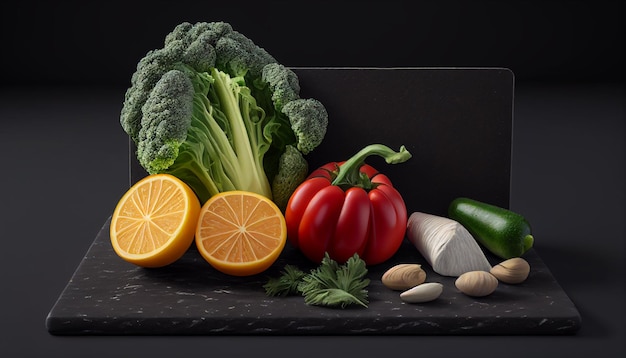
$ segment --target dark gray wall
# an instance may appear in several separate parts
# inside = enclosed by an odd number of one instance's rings
[[[150,49],[160,46],[165,35],[181,21],[227,21],[289,66],[498,66],[510,68],[515,73],[517,83],[544,82],[617,82],[623,80],[624,46],[623,4],[620,0],[570,1],[557,0],[537,1],[461,1],[457,0],[401,1],[191,1],[53,1],[27,0],[13,4],[5,2],[0,6],[1,85],[76,84],[126,87],[138,60]]]

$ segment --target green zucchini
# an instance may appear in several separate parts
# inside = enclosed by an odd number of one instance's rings
[[[533,246],[534,240],[529,222],[521,215],[503,208],[468,198],[461,197],[453,200],[449,206],[448,211],[449,217],[463,225],[482,246],[498,257],[505,259],[521,256]]]

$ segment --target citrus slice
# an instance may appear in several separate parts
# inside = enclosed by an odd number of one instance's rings
[[[155,174],[149,175],[135,183],[122,197],[118,203],[112,215],[110,227],[110,239],[115,252],[123,259],[138,266],[147,267],[162,267],[170,264],[179,259],[189,248],[193,242],[197,221],[201,206],[197,197],[189,186],[179,179],[169,174]]]
[[[283,215],[279,208],[269,199],[259,194],[245,191],[226,191],[213,196],[203,205],[199,217],[195,237],[196,245],[203,258],[212,266],[223,273],[235,276],[248,276],[260,273],[269,268],[278,258],[286,243],[286,223]]]

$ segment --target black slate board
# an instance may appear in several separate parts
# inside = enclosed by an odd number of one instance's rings
[[[262,275],[245,278],[225,276],[212,269],[192,247],[181,260],[163,269],[142,269],[126,263],[116,256],[110,245],[107,221],[46,319],[49,333],[57,334],[391,334],[573,334],[579,329],[581,320],[577,310],[533,249],[525,255],[533,269],[526,283],[515,286],[501,284],[495,294],[479,299],[469,298],[456,290],[453,278],[440,276],[430,270],[426,262],[407,241],[395,256],[386,263],[370,268],[370,304],[368,308],[332,309],[305,305],[302,297],[268,298],[262,288],[268,276],[276,276],[285,263],[296,264],[306,269],[310,263],[288,244],[276,264]],[[514,76],[507,68],[295,68],[302,86],[301,97],[320,99],[329,112],[328,132],[321,146],[307,156],[311,169],[331,161],[344,160],[368,144],[378,142],[396,149],[404,144],[414,156],[407,163],[388,165],[378,158],[368,159],[368,163],[386,173],[405,199],[409,213],[416,211],[444,215],[449,202],[457,196],[466,196],[504,207],[509,207]],[[402,303],[398,294],[383,287],[379,280],[385,270],[399,262],[420,262],[428,272],[428,281],[444,283],[444,293],[437,301],[413,305]],[[129,153],[129,185],[147,175],[135,160],[132,142]],[[488,255],[492,265],[499,261]]]
[[[269,276],[276,276],[284,264],[296,264],[305,269],[309,267],[304,257],[289,245],[274,266],[264,273],[248,278],[236,278],[219,273],[207,264],[193,246],[182,259],[168,267],[157,269],[144,269],[122,261],[112,249],[108,234],[110,218],[104,225],[65,289],[47,317],[46,324],[50,333],[57,335],[354,335],[380,334],[429,335],[511,335],[518,334],[551,335],[574,334],[580,327],[581,319],[575,307],[533,249],[524,256],[532,267],[530,277],[520,285],[500,284],[492,295],[481,298],[472,298],[461,293],[454,287],[454,278],[441,276],[433,272],[419,253],[408,241],[389,262],[369,268],[369,306],[337,309],[306,305],[300,296],[278,298],[268,297],[262,287]],[[385,288],[380,281],[382,274],[396,262],[421,263],[427,273],[427,282],[442,282],[445,291],[436,301],[420,304],[402,303],[398,292]],[[500,261],[491,256],[487,256],[493,265]]]

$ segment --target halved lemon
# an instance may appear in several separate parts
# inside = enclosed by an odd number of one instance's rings
[[[235,276],[248,276],[260,273],[269,268],[278,258],[286,243],[286,223],[283,215],[279,208],[269,199],[261,195],[245,191],[226,191],[213,196],[202,206],[198,221],[195,237],[196,246],[202,257],[212,266],[223,273]]]
[[[171,264],[183,256],[193,242],[198,217],[201,207],[199,200],[191,188],[177,177],[167,174],[155,174],[147,176],[136,183],[124,194],[118,203],[112,215],[110,227],[110,238],[114,251],[124,260],[142,267],[161,267]]]

